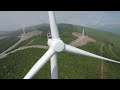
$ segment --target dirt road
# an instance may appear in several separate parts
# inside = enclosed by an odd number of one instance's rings
[[[0,55],[0,59],[5,57],[10,53],[6,53],[16,47],[18,44],[27,39],[28,39],[33,36],[36,35],[40,34],[41,36],[42,31],[34,30],[36,31],[29,32],[23,35],[23,34],[19,36],[20,38],[20,40],[12,46],[7,49],[8,50],[3,51]]]

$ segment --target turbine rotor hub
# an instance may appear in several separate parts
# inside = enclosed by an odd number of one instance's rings
[[[58,39],[53,39],[52,44],[51,45],[56,52],[62,52],[64,50],[65,46],[64,42],[62,40]]]

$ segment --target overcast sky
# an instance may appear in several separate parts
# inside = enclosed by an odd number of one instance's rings
[[[60,23],[67,23],[80,25],[87,26],[94,26],[92,27],[97,26],[95,27],[103,26],[109,24],[116,24],[120,25],[120,11],[58,11],[54,12],[56,13],[57,22]],[[45,23],[49,23],[48,19],[48,15],[47,11],[0,11],[0,31],[9,30],[15,30],[21,28],[24,23],[25,25],[26,26],[36,25],[38,24]]]

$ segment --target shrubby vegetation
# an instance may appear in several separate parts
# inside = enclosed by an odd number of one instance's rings
[[[120,61],[120,51],[119,53],[120,47],[120,36],[115,34],[103,31],[99,31],[94,29],[83,27],[75,25],[67,24],[59,24],[60,35],[62,39],[65,43],[69,43],[73,40],[77,38],[71,35],[73,31],[82,32],[83,28],[85,29],[85,34],[86,34],[90,37],[94,38],[97,42],[95,43],[89,43],[81,47],[77,47],[79,48],[93,53],[99,55],[101,55],[100,52],[100,47],[103,43],[105,45],[102,47],[102,56],[116,60]],[[83,56],[79,56],[74,54],[64,52],[62,53],[57,53],[59,54],[58,58],[59,74],[59,79],[73,79],[71,78],[80,79],[99,79],[101,76],[100,72],[101,68],[101,60],[87,57]],[[22,79],[25,75],[39,58],[47,51],[43,49],[31,48],[32,49],[27,49],[20,51],[16,51],[18,52],[9,55],[4,59],[0,60],[0,78],[3,79]],[[27,44],[29,45],[39,45],[39,44],[43,45],[47,45],[47,39],[46,35],[49,31],[49,27],[50,26],[46,25],[37,29],[45,32],[42,35],[34,36],[27,40],[22,42],[17,48],[21,46],[23,46]],[[120,79],[120,65],[118,64],[113,63],[105,61],[104,62],[104,70],[103,68],[104,74],[104,78],[109,79]],[[35,75],[34,79],[50,79],[50,66],[49,61],[41,70],[40,72]],[[31,44],[28,44],[32,39],[34,41],[30,43]]]
[[[13,45],[21,39],[17,37],[6,37],[8,38],[1,39],[0,42],[0,53],[1,53]]]

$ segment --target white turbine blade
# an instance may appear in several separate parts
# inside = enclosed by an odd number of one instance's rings
[[[58,79],[58,68],[57,57],[57,53],[55,53],[51,58],[50,62],[51,60],[51,79]]]
[[[56,52],[52,49],[54,48],[51,48],[41,57],[31,69],[23,79],[30,79],[43,67]]]
[[[48,11],[49,18],[50,26],[52,37],[54,39],[58,39],[59,37],[59,33],[58,28],[56,22],[55,15],[53,11]]]
[[[65,51],[77,54],[86,56],[100,59],[112,62],[116,63],[120,63],[119,61],[117,61],[110,59],[97,55],[91,53],[80,49],[74,47],[69,45],[65,45],[65,50],[64,48]]]

